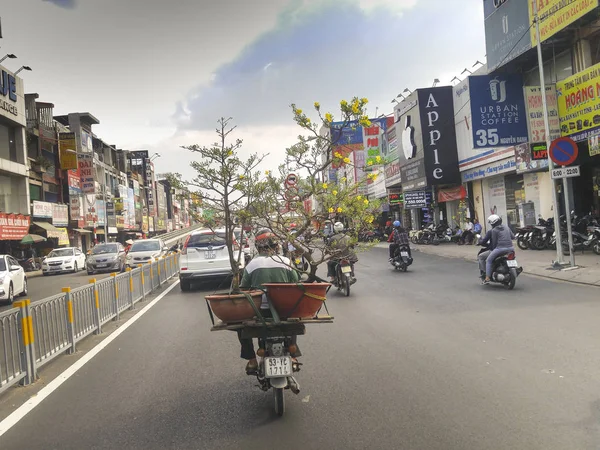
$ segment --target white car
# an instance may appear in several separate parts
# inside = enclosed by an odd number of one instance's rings
[[[9,305],[13,303],[15,295],[27,295],[27,280],[24,269],[21,266],[16,259],[9,255],[0,255],[0,299],[9,304]]]
[[[128,267],[134,268],[141,264],[145,264],[154,259],[166,255],[169,249],[162,239],[157,238],[155,239],[148,239],[138,240],[133,243],[127,254],[126,263]]]
[[[232,275],[228,250],[226,246],[225,233],[225,229],[218,229],[213,231],[209,229],[201,229],[191,233],[186,240],[180,255],[180,286],[182,291],[189,291],[191,286],[192,281],[203,279],[225,278]],[[238,263],[241,269],[245,267],[245,262],[244,251],[240,252],[238,241],[234,240],[233,250],[235,256],[239,256]]]
[[[67,247],[52,250],[42,261],[42,270],[44,276],[55,273],[71,272],[74,273],[86,269],[86,256],[80,249],[73,247]]]

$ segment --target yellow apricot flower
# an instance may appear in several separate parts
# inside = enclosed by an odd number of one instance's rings
[[[299,115],[302,114],[302,109],[297,109],[296,108],[295,113]]]
[[[334,210],[331,206],[328,210],[329,213],[333,213],[334,211]]]
[[[368,99],[366,98],[362,98],[361,101],[363,104],[367,104],[368,103]]]
[[[338,206],[337,211],[339,213],[343,212],[343,210],[340,206],[339,208]]]
[[[346,107],[348,104],[346,100],[342,100],[340,103],[340,104],[342,107]]]
[[[357,200],[361,200],[362,198],[361,194],[360,196],[359,194],[356,198]]]
[[[373,165],[373,161],[371,160],[370,159],[367,163],[368,167],[369,166]]]
[[[347,157],[346,157],[343,159],[344,163],[348,164],[352,161]]]
[[[338,152],[335,152],[334,155],[336,158],[342,158],[342,154]]]
[[[335,197],[336,196],[338,192],[337,190],[333,190],[332,193]]]
[[[327,183],[323,183],[322,185],[323,189],[327,189],[328,185]]]
[[[328,113],[327,114],[326,112],[325,117],[326,122],[331,123],[333,121],[333,117],[332,114]]]
[[[320,107],[320,103],[318,102],[314,102],[314,107],[317,109],[321,108]]]
[[[377,162],[380,162],[381,160],[381,156],[377,155],[375,159],[376,159]]]
[[[369,202],[366,198],[364,201],[365,206],[366,205],[370,204],[369,203]]]

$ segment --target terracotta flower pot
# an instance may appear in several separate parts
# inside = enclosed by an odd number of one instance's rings
[[[205,296],[209,303],[214,315],[222,321],[226,323],[240,322],[251,319],[256,315],[246,296],[241,294],[218,294]],[[258,290],[248,292],[257,308],[260,308],[263,292]]]
[[[327,289],[332,284],[328,283],[265,283],[264,285],[267,289],[267,294],[274,308],[282,319],[292,318],[313,318],[322,307],[325,300]]]

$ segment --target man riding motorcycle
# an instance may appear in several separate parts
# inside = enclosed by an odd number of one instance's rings
[[[507,226],[503,226],[501,217],[493,213],[488,219],[488,222],[492,228],[488,231],[484,237],[479,241],[479,245],[483,245],[490,243],[489,250],[481,253],[478,257],[479,267],[482,280],[482,284],[489,284],[492,273],[493,263],[496,258],[514,251],[512,242],[515,238],[511,229]]]
[[[278,242],[275,235],[269,229],[263,229],[258,232],[255,239],[255,245],[259,254],[252,259],[244,269],[242,279],[240,283],[240,288],[251,289],[263,289],[263,283],[295,283],[299,281],[297,270],[292,269],[291,261],[286,257],[277,254]],[[258,369],[258,364],[255,352],[252,338],[245,339],[241,337],[241,331],[238,331],[238,336],[241,346],[241,358],[248,360],[246,368],[246,373],[252,373]],[[263,317],[270,317],[270,308],[265,294],[263,298],[260,308]],[[297,350],[293,357],[302,356],[296,342],[296,335],[292,339],[292,343],[296,345]]]
[[[328,276],[332,284],[335,280],[336,268],[340,259],[347,259],[350,261],[352,268],[352,277],[354,283],[356,280],[354,274],[354,265],[358,260],[358,259],[352,248],[350,237],[343,233],[344,229],[344,225],[340,222],[336,222],[333,228],[334,234],[329,238],[328,243],[331,249],[335,251],[333,258],[327,262],[328,272]]]
[[[400,221],[397,220],[392,223],[394,228],[387,241],[390,242],[389,249],[389,261],[391,262],[395,255],[396,250],[401,247],[405,247],[409,253],[409,257],[413,258],[412,257],[408,232],[402,227]]]

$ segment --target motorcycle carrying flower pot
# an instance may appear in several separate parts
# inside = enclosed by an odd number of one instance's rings
[[[260,308],[263,292],[259,290],[255,290],[244,293],[234,294],[217,294],[204,296],[210,305],[210,308],[215,316],[223,322],[228,323],[242,322],[251,319],[256,315],[255,310]],[[255,308],[250,304],[247,293],[254,303]]]
[[[325,302],[327,289],[332,285],[329,283],[265,283],[264,285],[267,289],[267,294],[273,307],[282,319],[294,318],[307,319],[314,318]]]

